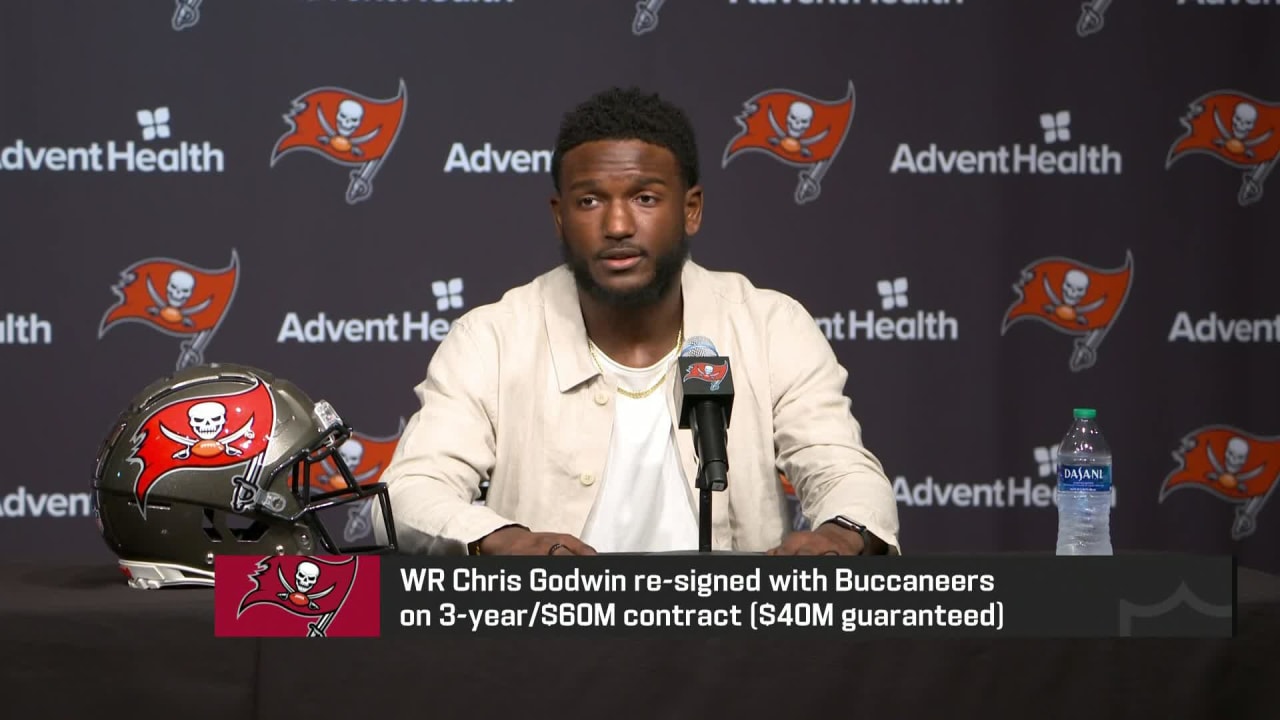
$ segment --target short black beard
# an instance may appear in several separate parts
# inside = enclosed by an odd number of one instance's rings
[[[620,292],[599,285],[591,274],[588,260],[574,255],[565,241],[561,245],[562,258],[573,274],[577,287],[606,306],[621,309],[631,309],[652,306],[662,299],[678,276],[689,255],[688,236],[682,233],[680,241],[672,250],[656,258],[654,278],[647,284],[635,290]]]

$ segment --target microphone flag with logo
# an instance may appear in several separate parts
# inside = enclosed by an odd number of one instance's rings
[[[729,358],[720,356],[711,340],[701,336],[694,336],[687,339],[677,360],[680,381],[674,384],[675,404],[679,412],[679,428],[693,430],[696,451],[701,469],[698,486],[722,492],[727,486],[728,459],[727,452],[727,429],[730,422],[734,393]]]

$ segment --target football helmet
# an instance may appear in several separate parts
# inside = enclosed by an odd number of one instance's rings
[[[110,430],[97,455],[93,481],[94,506],[101,531],[132,588],[151,589],[174,585],[213,585],[215,555],[296,555],[384,553],[396,550],[394,523],[384,483],[358,483],[338,449],[352,432],[327,401],[314,402],[295,384],[253,367],[221,363],[190,367],[158,380],[137,394]],[[346,547],[336,543],[321,515],[328,509],[378,502],[387,542]],[[312,471],[324,477],[323,490],[314,486]]]

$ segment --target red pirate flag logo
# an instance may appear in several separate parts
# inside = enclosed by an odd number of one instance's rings
[[[177,370],[204,363],[203,353],[225,317],[237,290],[239,278],[238,254],[233,248],[229,265],[221,270],[203,269],[171,258],[152,258],[136,262],[120,273],[120,281],[110,289],[120,298],[103,316],[98,333],[99,340],[114,326],[124,323],[141,323],[173,336],[187,338],[181,343]]]
[[[1077,336],[1069,365],[1074,372],[1094,366],[1098,348],[1125,304],[1132,284],[1132,253],[1127,251],[1125,263],[1121,268],[1105,270],[1065,257],[1041,258],[1022,269],[1019,282],[1012,286],[1018,298],[1005,313],[1001,330],[1002,337],[1012,325],[1023,320],[1037,320],[1061,332]]]
[[[852,121],[854,106],[854,87],[850,81],[846,96],[839,100],[821,100],[793,90],[768,90],[754,96],[744,103],[744,111],[734,119],[743,128],[727,145],[721,165],[725,168],[732,159],[743,153],[764,153],[788,165],[801,168],[794,198],[798,205],[816,200],[821,191],[820,182],[842,147]]]
[[[1194,430],[1183,437],[1180,448],[1174,451],[1173,456],[1179,466],[1165,478],[1159,497],[1161,504],[1171,492],[1186,488],[1194,488],[1208,492],[1222,500],[1237,504],[1235,520],[1232,529],[1232,539],[1239,540],[1252,534],[1256,529],[1256,516],[1274,489],[1280,476],[1280,437],[1264,437],[1224,425],[1211,425]]]
[[[247,464],[246,472],[236,478],[232,491],[232,506],[237,511],[249,510],[258,493],[263,456],[270,443],[270,435],[275,424],[274,399],[266,385],[258,382],[252,388],[233,394],[201,396],[174,402],[159,408],[144,420],[132,439],[134,449],[129,461],[140,465],[140,471],[134,482],[134,495],[141,513],[145,518],[148,497],[157,482],[178,471],[228,468]]]
[[[710,384],[710,389],[714,391],[719,388],[728,372],[728,363],[714,364],[702,362],[690,365],[683,379],[685,381],[692,379],[701,380]]]
[[[405,420],[401,417],[398,430],[391,436],[375,437],[355,431],[337,450],[337,454],[358,484],[367,485],[376,483],[391,460],[405,426]],[[312,487],[322,492],[334,491],[346,487],[331,457],[322,463],[325,473],[311,478]]]
[[[250,578],[255,587],[244,595],[237,610],[237,619],[253,606],[266,605],[311,621],[307,625],[306,637],[326,637],[326,631],[345,604],[354,584],[359,566],[358,558],[353,556],[340,560],[333,560],[309,556],[275,556],[265,558],[259,562]]]
[[[383,472],[390,463],[405,426],[405,420],[401,418],[398,430],[393,436],[377,437],[355,432],[337,448],[337,456],[358,485],[370,485],[378,482]],[[355,543],[372,532],[372,501],[349,503],[343,534],[346,542]],[[339,490],[347,486],[332,457],[322,462],[323,474],[312,477],[310,483],[313,489],[321,493]]]
[[[1280,103],[1267,102],[1243,93],[1232,91],[1218,91],[1203,96],[1189,104],[1188,112],[1179,120],[1187,131],[1171,146],[1166,163],[1166,169],[1179,159],[1190,154],[1207,154],[1244,172],[1237,200],[1241,206],[1257,202],[1263,194],[1263,184],[1280,156]]]
[[[279,138],[273,150],[270,164],[273,168],[281,158],[294,151],[304,151],[320,155],[335,163],[353,168],[346,194],[347,204],[354,204],[371,197],[373,179],[396,142],[404,119],[407,100],[405,83],[401,79],[396,97],[378,100],[343,88],[327,87],[310,90],[294,99],[289,114],[282,116],[291,129]]]

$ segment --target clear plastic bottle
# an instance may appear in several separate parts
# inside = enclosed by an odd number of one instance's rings
[[[1112,454],[1096,420],[1096,410],[1089,408],[1075,408],[1074,421],[1059,447],[1057,488],[1059,521],[1056,554],[1061,555],[1112,555],[1110,520],[1112,501]]]

